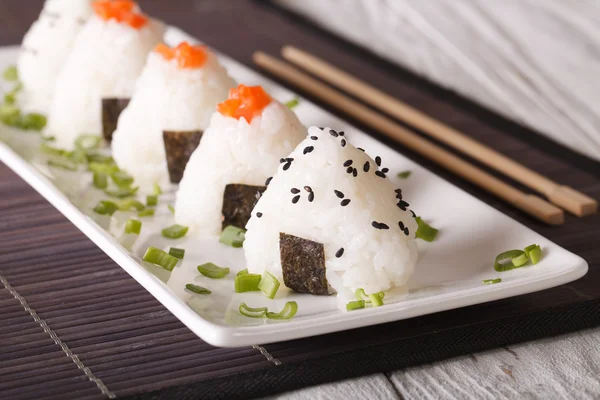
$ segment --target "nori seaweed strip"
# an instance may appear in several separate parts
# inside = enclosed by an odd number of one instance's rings
[[[251,216],[252,210],[264,191],[266,190],[266,186],[254,186],[242,184],[229,184],[225,186],[222,210],[223,221],[222,224],[222,229],[230,225],[235,226],[239,228],[244,229]]]
[[[298,237],[280,232],[279,237],[280,257],[284,282],[287,287],[299,293],[308,293],[316,295],[329,295],[329,288],[326,276],[324,245],[320,243]]]
[[[163,131],[163,140],[165,148],[167,162],[170,180],[173,183],[178,183],[182,180],[183,173],[191,155],[198,146],[202,137],[204,131]]]
[[[128,106],[130,99],[128,98],[102,98],[102,127],[104,139],[109,143],[111,143],[113,134],[117,127],[117,123],[120,115],[124,109]]]

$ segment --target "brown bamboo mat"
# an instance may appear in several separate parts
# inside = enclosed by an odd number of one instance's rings
[[[82,398],[87,399],[134,395],[143,398],[245,398],[390,369],[600,324],[600,215],[582,219],[569,216],[564,227],[556,228],[544,226],[416,156],[395,147],[447,179],[587,260],[591,266],[587,277],[567,285],[537,293],[388,324],[302,340],[238,349],[217,349],[201,341],[19,177],[0,164],[0,322],[0,399]],[[167,2],[159,0],[141,1],[146,11],[182,28],[248,65],[252,51],[259,48],[275,54],[285,42],[306,48],[478,139],[560,182],[565,182],[595,198],[600,198],[600,165],[566,150],[533,133],[499,117],[327,35],[290,16],[256,2],[211,0]],[[0,44],[16,44],[38,12],[41,1],[4,0],[0,5]]]

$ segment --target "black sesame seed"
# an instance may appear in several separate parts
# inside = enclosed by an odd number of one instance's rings
[[[397,205],[401,210],[406,211],[409,205],[406,201],[400,200],[398,204]]]
[[[377,156],[375,159],[376,164],[379,166],[381,166],[381,157]]]
[[[335,130],[331,129],[330,129],[329,133],[334,137],[338,137],[339,135]]]
[[[280,163],[284,163],[286,160],[283,158],[282,157],[279,161]]]
[[[352,167],[348,167],[346,170],[347,173],[350,174],[353,172],[353,168]]]
[[[362,148],[358,147],[357,150],[359,150],[363,152],[364,152],[366,151]]]
[[[345,139],[342,139],[340,143],[341,143],[341,147],[345,147],[347,143]]]
[[[370,164],[367,160],[367,163],[366,161],[363,167],[364,172],[368,172],[370,169]]]
[[[399,188],[394,190],[396,191],[394,192],[398,193],[402,193],[402,189]]]
[[[380,225],[379,223],[380,229],[387,230],[389,229],[389,226],[384,223],[380,223]]]
[[[386,178],[386,176],[383,172],[379,171],[376,171],[375,174],[380,177],[382,178]]]
[[[297,194],[301,191],[300,190],[296,188],[293,188],[290,190],[292,194]]]
[[[298,194],[296,197],[295,195],[292,199],[292,203],[295,204],[299,201],[300,197]]]
[[[384,174],[385,173],[389,172],[389,169],[388,168],[384,168],[381,170]]]
[[[405,235],[409,236],[407,235],[409,235],[409,230],[410,229],[406,228],[404,230]]]
[[[376,221],[372,221],[371,225],[376,229],[385,230],[389,229],[389,226],[384,223],[380,223]]]
[[[291,163],[287,162],[289,163],[284,164],[283,169],[285,171],[289,169],[291,165]]]
[[[339,136],[344,136],[345,134],[345,132],[344,131],[340,131],[339,133],[338,131]]]
[[[274,177],[271,177],[267,178],[266,183],[265,181],[265,186],[268,186],[273,178]]]
[[[358,173],[357,169],[355,168],[354,168],[352,173],[354,177],[357,177]]]
[[[304,190],[308,192],[312,192],[312,188],[309,186],[304,186]]]
[[[316,136],[310,136],[310,139],[313,140],[318,140],[318,137]]]
[[[306,155],[309,151],[309,147],[307,147],[303,149],[303,154]]]
[[[375,221],[372,221],[371,225],[373,225],[371,226],[377,229],[379,229],[379,223]]]
[[[325,128],[323,127],[319,127],[317,128],[323,131]]]
[[[340,248],[335,254],[336,258],[340,258],[343,254],[344,252],[344,248]]]
[[[344,207],[348,205],[351,201],[350,199],[345,199],[341,201],[340,205]]]
[[[258,218],[261,218],[263,214],[261,212],[257,212],[256,215]]]
[[[340,191],[336,190],[334,190],[335,195],[339,198],[344,198],[344,194]]]
[[[405,226],[403,222],[401,221],[399,221],[398,224],[399,228],[403,231],[405,228]]]
[[[308,196],[308,200],[309,202],[313,202],[315,194],[314,196],[314,192],[311,191]]]
[[[412,210],[410,210],[411,214],[412,214],[413,218],[416,218],[416,215],[414,211]]]
[[[290,162],[294,161],[294,158],[285,158],[284,160],[288,162]]]
[[[348,167],[348,166],[352,165],[353,161],[354,160],[348,159],[350,160],[345,161],[343,165],[344,167]]]

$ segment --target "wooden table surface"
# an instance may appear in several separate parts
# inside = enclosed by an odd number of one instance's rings
[[[301,390],[280,395],[274,398],[289,399],[379,398],[386,399],[417,398],[520,398],[598,398],[600,394],[600,329],[592,329],[553,338],[511,346],[385,374],[380,374]],[[268,26],[248,12],[259,5],[253,3],[249,5],[243,0],[226,1],[220,0],[208,0],[167,2],[163,0],[146,0],[141,2],[150,14],[157,15],[175,25],[194,28],[193,33],[211,45],[249,65],[253,50],[264,47],[276,33],[269,30]],[[42,0],[1,0],[0,5],[0,45],[18,44],[31,22],[37,17]],[[507,209],[491,198],[483,199],[525,223],[534,223],[513,210]],[[444,114],[444,104],[424,103],[415,105],[433,114]],[[565,157],[584,168],[597,168],[597,164],[582,161],[567,152]],[[237,34],[222,35],[222,20],[211,16],[228,14],[229,25],[225,28]],[[555,170],[562,180],[569,179],[570,170],[558,161]],[[244,28],[250,25],[255,33],[251,38],[261,38],[264,42],[245,41]],[[574,285],[567,290],[579,291],[583,299],[587,295],[580,286]],[[0,165],[0,176],[13,176],[4,165]],[[34,191],[21,181],[17,187],[24,192]],[[596,184],[591,194],[598,198],[600,185]],[[410,98],[410,89],[405,92],[407,99],[419,102],[419,96]],[[470,192],[476,191],[468,185],[458,184]],[[587,179],[593,183],[598,175],[591,174]],[[552,144],[547,144],[546,149],[557,150]],[[509,142],[518,147],[518,142],[508,138]],[[537,162],[548,163],[542,156]]]

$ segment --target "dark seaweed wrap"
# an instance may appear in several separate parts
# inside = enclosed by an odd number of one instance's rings
[[[222,210],[223,221],[222,224],[222,229],[230,225],[235,226],[239,228],[244,229],[251,216],[252,211],[254,207],[264,191],[266,190],[266,186],[256,186],[240,184],[229,184],[225,186]]]
[[[287,287],[297,292],[318,295],[329,295],[329,290],[328,283],[326,277],[324,246],[323,244],[284,233],[280,233],[279,237],[280,257],[284,282]]]
[[[128,106],[130,99],[128,98],[102,98],[102,126],[104,139],[109,143],[112,141],[112,136],[117,127],[118,118],[124,109]]]
[[[199,144],[204,131],[163,131],[163,137],[170,180],[173,183],[179,183],[182,179],[185,168],[192,154]]]

